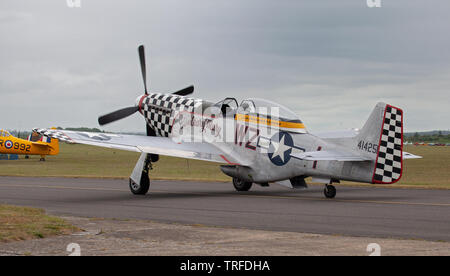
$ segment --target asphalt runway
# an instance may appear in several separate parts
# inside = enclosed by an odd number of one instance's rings
[[[68,178],[46,178],[0,177],[0,203],[43,208],[52,214],[85,217],[150,220],[162,222],[216,226],[309,233],[371,237],[408,238],[450,242],[450,190],[401,189],[395,188],[360,187],[336,186],[338,191],[336,199],[325,199],[322,192],[323,187],[314,185],[305,190],[292,190],[273,184],[266,189],[255,184],[250,192],[236,192],[230,183],[215,183],[180,181],[153,181],[148,196],[133,196],[129,190],[127,180]]]

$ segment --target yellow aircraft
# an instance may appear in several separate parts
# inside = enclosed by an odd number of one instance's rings
[[[41,155],[40,161],[45,161],[45,155],[57,155],[59,152],[59,147],[58,140],[44,136],[38,141],[30,141],[18,138],[11,135],[8,131],[4,130],[0,130],[0,154],[10,154],[33,155]]]

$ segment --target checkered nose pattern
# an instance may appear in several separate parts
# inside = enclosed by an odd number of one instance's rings
[[[174,119],[174,111],[179,110],[185,110],[189,112],[193,112],[196,102],[201,101],[181,96],[174,95],[168,94],[157,94],[151,94],[144,99],[142,103],[141,108],[143,115],[149,125],[154,129],[158,136],[167,137],[172,133],[172,127]]]
[[[388,105],[387,104],[385,111],[382,127],[378,153],[373,179],[373,183],[384,184],[389,184],[397,182],[401,178],[402,170],[402,158],[403,136],[403,112],[401,109]]]

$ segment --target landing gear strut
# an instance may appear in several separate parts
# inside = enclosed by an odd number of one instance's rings
[[[324,194],[326,198],[330,198],[330,199],[335,197],[336,195],[336,189],[333,185],[329,184],[326,184],[324,190]]]
[[[149,154],[142,153],[137,163],[129,180],[129,185],[131,192],[135,195],[146,195],[150,187],[150,180],[148,172],[151,168],[151,155]]]
[[[239,191],[247,191],[251,188],[253,183],[251,182],[245,182],[244,180],[234,177],[233,178],[233,184],[236,190]]]

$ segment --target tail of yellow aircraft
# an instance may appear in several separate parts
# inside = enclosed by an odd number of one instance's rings
[[[49,144],[50,151],[50,155],[57,155],[59,152],[59,141],[58,139],[50,138],[51,140]]]
[[[42,142],[46,143],[49,147],[49,155],[57,155],[59,152],[59,140],[57,139],[52,138],[44,136],[43,136],[41,140]],[[56,128],[51,128],[54,129]]]

